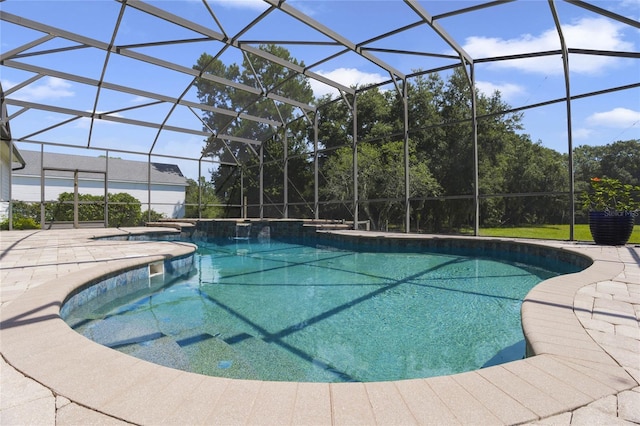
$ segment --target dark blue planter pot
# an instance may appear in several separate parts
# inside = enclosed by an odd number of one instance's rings
[[[601,245],[623,245],[627,243],[632,233],[634,224],[634,214],[630,212],[623,212],[593,211],[589,213],[589,225],[592,236],[595,243]]]

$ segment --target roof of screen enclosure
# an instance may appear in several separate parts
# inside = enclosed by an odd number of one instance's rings
[[[3,38],[0,60],[1,69],[20,73],[20,81],[13,80],[11,87],[3,86],[2,135],[5,140],[13,126],[13,141],[30,141],[70,147],[88,148],[190,159],[201,158],[205,141],[212,136],[227,143],[255,145],[260,142],[228,134],[225,129],[210,129],[202,118],[205,110],[228,117],[228,121],[249,120],[270,124],[277,129],[287,123],[250,114],[245,111],[208,107],[199,102],[193,82],[200,77],[249,93],[257,101],[267,98],[277,105],[288,104],[296,108],[298,118],[308,119],[317,107],[292,98],[277,85],[251,87],[210,75],[201,75],[193,66],[203,51],[227,63],[242,63],[242,59],[254,55],[284,66],[298,76],[303,75],[315,84],[330,87],[339,95],[355,94],[355,89],[332,79],[322,71],[338,60],[343,68],[375,67],[377,73],[389,77],[376,85],[394,90],[403,84],[403,79],[422,73],[447,71],[464,65],[469,78],[474,65],[554,56],[563,59],[575,54],[640,59],[639,52],[587,49],[566,44],[563,29],[572,13],[585,13],[610,20],[618,25],[640,28],[637,20],[606,10],[607,2],[565,1],[521,1],[458,2],[405,0],[357,2],[364,16],[352,16],[349,27],[336,28],[334,21],[320,22],[304,12],[308,2],[277,0],[245,0],[253,9],[253,19],[247,19],[217,1],[148,1],[122,0],[89,2],[63,1],[42,2],[7,0],[0,3],[2,34],[20,30],[20,43],[8,46]],[[474,57],[463,47],[465,34],[461,29],[468,20],[483,23],[487,29],[500,24],[490,17],[499,8],[522,22],[522,33],[528,31],[527,7],[544,10],[547,27],[556,27],[557,48],[507,53],[497,57]],[[47,103],[36,96],[24,97],[25,93],[41,84],[46,76],[73,88],[74,96]],[[303,67],[258,50],[260,44],[276,44],[287,48]],[[640,84],[636,81],[570,94],[577,97],[637,88]],[[121,140],[101,139],[99,126],[121,126]],[[347,2],[323,2],[337,16]],[[556,98],[539,101],[537,106],[566,99],[564,87]],[[70,137],[70,124],[84,128],[81,138]],[[28,130],[18,129],[10,123],[29,119]],[[57,23],[40,5],[57,8]],[[168,147],[181,139],[197,142]],[[45,115],[56,117],[55,121],[38,118]],[[565,69],[565,79],[568,88],[570,73]],[[516,105],[515,109],[527,109],[530,105]],[[78,126],[78,119],[87,125]]]

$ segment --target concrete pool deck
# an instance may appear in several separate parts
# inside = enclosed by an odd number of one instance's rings
[[[587,243],[548,241],[522,241],[577,252],[595,260],[585,272],[548,279],[534,288],[523,304],[523,327],[534,357],[472,372],[434,378],[375,383],[291,383],[220,379],[174,370],[133,358],[90,341],[71,330],[59,317],[60,304],[78,284],[121,269],[188,253],[193,246],[178,242],[94,240],[95,236],[111,236],[150,232],[176,232],[163,228],[135,228],[127,229],[20,231],[0,232],[0,288],[2,319],[0,334],[0,425],[108,424],[346,424],[640,424],[640,246],[605,247]],[[379,237],[420,238],[429,237],[406,234],[373,234]]]

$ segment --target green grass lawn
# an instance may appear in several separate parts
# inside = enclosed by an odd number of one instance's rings
[[[480,236],[503,237],[530,238],[560,240],[569,240],[569,225],[538,225],[540,226],[520,227],[490,228],[480,228]],[[577,224],[574,229],[574,239],[580,241],[593,241],[589,230],[589,226],[585,224]],[[640,226],[636,225],[630,238],[629,243],[640,243]]]

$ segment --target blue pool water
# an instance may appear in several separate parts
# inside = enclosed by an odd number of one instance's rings
[[[200,245],[196,259],[197,271],[182,279],[166,282],[162,278],[130,284],[124,291],[108,293],[74,310],[65,320],[76,330],[92,340],[134,356],[166,366],[214,376],[266,380],[326,382],[353,381],[381,381],[434,376],[457,373],[524,357],[524,342],[520,321],[521,302],[530,289],[541,281],[559,273],[521,263],[455,255],[405,251],[392,253],[358,251],[290,242],[225,241]]]

